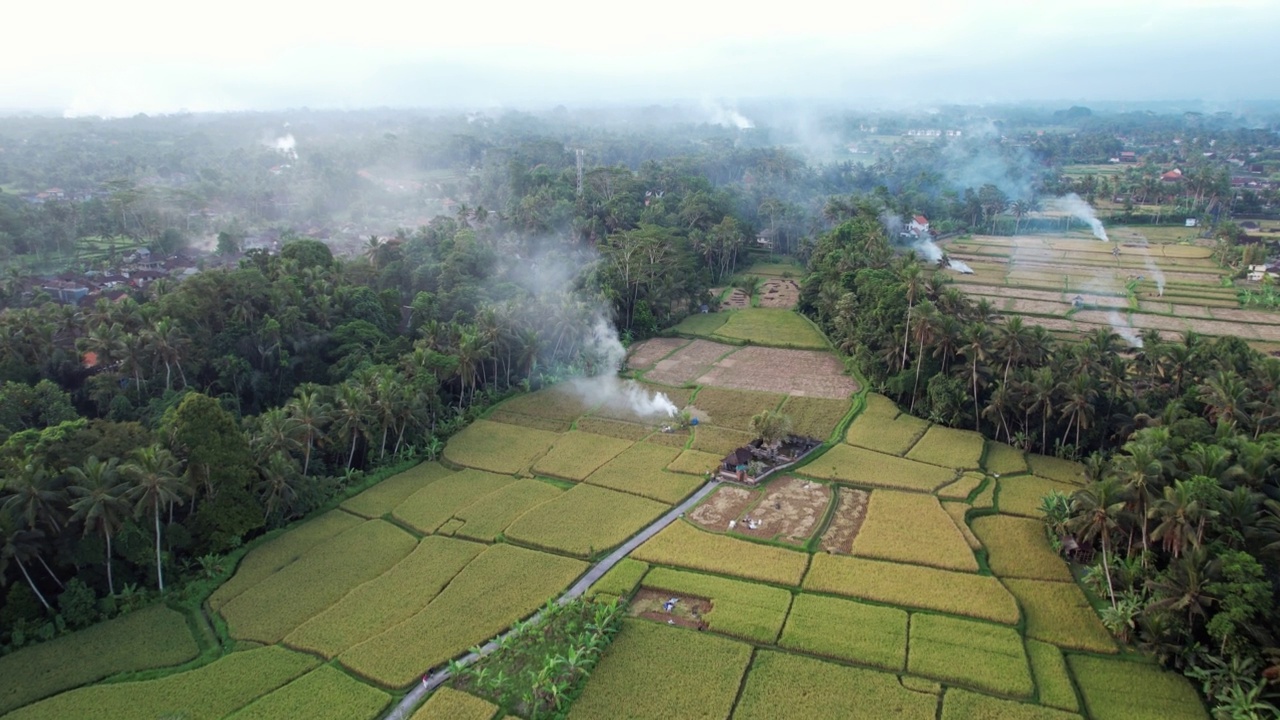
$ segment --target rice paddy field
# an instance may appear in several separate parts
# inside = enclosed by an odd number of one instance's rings
[[[746,356],[749,374],[732,362],[711,378],[760,378],[772,362],[802,377],[741,387],[702,384],[699,379],[740,351],[805,352],[668,339],[632,356],[652,369],[689,348],[692,361],[662,366],[672,372],[696,372],[684,388],[640,380],[646,391],[667,388],[679,407],[694,406],[708,418],[690,432],[663,432],[661,419],[628,416],[623,408],[584,402],[573,389],[559,386],[509,400],[450,440],[441,459],[397,475],[288,531],[252,543],[230,578],[210,596],[199,619],[160,605],[0,658],[0,712],[8,717],[383,718],[422,677],[529,617],[577,581],[601,557],[697,491],[728,449],[743,441],[751,414],[777,407],[825,444],[811,457],[755,488],[721,485],[591,583],[586,596],[629,603],[621,630],[584,683],[573,690],[564,716],[572,718],[1026,718],[1204,718],[1193,687],[1181,676],[1163,672],[1111,638],[1066,563],[1052,550],[1037,508],[1044,493],[1081,487],[1081,465],[1038,456],[912,418],[881,395],[832,397],[799,389],[853,382],[808,356]],[[446,685],[405,716],[494,720],[529,716]]]
[[[1040,325],[1060,336],[1081,336],[1100,327],[1114,327],[1123,335],[1155,329],[1171,340],[1190,330],[1206,335],[1239,337],[1262,349],[1280,342],[1280,312],[1240,308],[1237,289],[1228,280],[1228,273],[1211,258],[1211,248],[1180,240],[1181,235],[1164,232],[1168,228],[1122,227],[1107,229],[1111,241],[1101,241],[1084,232],[1049,235],[1001,236],[967,236],[944,242],[941,248],[952,258],[963,261],[975,271],[972,275],[944,269],[975,300],[987,299],[998,313],[1023,316],[1025,323]]]

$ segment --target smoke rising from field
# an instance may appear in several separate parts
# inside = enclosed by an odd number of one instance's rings
[[[1146,250],[1144,248],[1143,255],[1144,265],[1157,285],[1159,296],[1163,296],[1165,284],[1165,279],[1163,273],[1155,263]]]
[[[948,259],[948,266],[953,269],[965,274],[974,274],[975,271],[965,262],[949,258]]]
[[[588,335],[584,340],[583,354],[589,360],[590,374],[570,381],[573,389],[591,405],[603,404],[613,409],[625,409],[642,418],[674,416],[679,410],[665,393],[652,393],[635,381],[619,379],[618,375],[626,356],[626,350],[613,323],[602,314],[594,316]]]
[[[1108,313],[1108,321],[1114,331],[1132,347],[1137,348],[1143,348],[1143,343],[1138,334],[1130,324],[1122,318],[1117,311],[1113,310]]]
[[[756,124],[736,109],[728,107],[721,102],[708,100],[703,102],[703,106],[708,118],[709,123],[726,127],[733,127],[740,130],[754,128]]]
[[[296,144],[296,140],[292,133],[287,133],[286,135],[277,138],[267,144],[281,154],[292,159],[297,159]]]
[[[882,211],[878,217],[891,244],[905,244],[928,262],[937,264],[942,258],[943,252],[926,232],[916,233],[909,231],[902,218],[887,211]]]
[[[1103,241],[1109,241],[1108,237],[1102,223],[1097,217],[1092,207],[1075,193],[1071,193],[1065,196],[1056,199],[1055,203],[1065,211],[1070,213],[1074,217],[1088,224],[1096,238]]]

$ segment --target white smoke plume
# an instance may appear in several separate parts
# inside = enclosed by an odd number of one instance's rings
[[[906,244],[920,256],[930,263],[938,263],[942,258],[943,252],[927,233],[916,234],[909,231],[902,218],[887,211],[882,211],[879,219],[891,244]],[[958,261],[951,261],[951,266],[955,266]]]
[[[1075,193],[1071,193],[1065,196],[1057,198],[1054,202],[1066,212],[1089,225],[1095,237],[1100,240],[1105,241],[1109,240],[1101,221],[1097,217],[1092,207]]]
[[[740,130],[754,128],[755,123],[735,109],[716,101],[704,101],[703,105],[708,117],[708,122],[725,127],[734,127]]]
[[[278,152],[292,159],[297,159],[296,144],[296,140],[292,133],[288,133],[282,137],[279,137],[267,144]]]
[[[620,379],[617,375],[625,359],[626,351],[613,324],[598,314],[594,319],[589,334],[584,340],[583,355],[589,359],[591,371],[589,375],[571,380],[570,385],[588,404],[595,405],[603,404],[614,409],[626,409],[639,418],[660,417],[671,417],[677,414],[678,408],[665,393],[652,393],[634,381]]]
[[[1163,296],[1163,292],[1165,285],[1165,279],[1163,273],[1155,263],[1148,253],[1144,250],[1143,255],[1144,263],[1146,268],[1153,278],[1157,285],[1159,296]]]
[[[1137,348],[1143,348],[1143,343],[1138,334],[1129,323],[1122,319],[1118,312],[1112,310],[1108,315],[1108,321],[1114,331],[1132,347]]]
[[[948,259],[948,266],[964,274],[974,274],[975,271],[969,266],[965,262],[949,258]]]

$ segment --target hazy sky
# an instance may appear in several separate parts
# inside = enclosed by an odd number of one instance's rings
[[[73,114],[127,115],[146,112],[370,106],[527,106],[800,96],[872,104],[1047,100],[1276,99],[1280,92],[1280,0],[885,0],[788,0],[781,2],[530,0],[291,2],[240,0],[196,4],[154,0],[66,0],[52,4],[27,1],[6,9],[6,36],[0,44],[0,110],[36,109]]]

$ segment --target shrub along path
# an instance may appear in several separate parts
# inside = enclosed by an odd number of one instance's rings
[[[718,487],[719,481],[712,480],[703,485],[697,492],[643,529],[593,566],[558,599],[557,603],[562,605],[583,595],[587,589],[635,549],[672,523]],[[443,669],[430,675],[426,683],[418,683],[387,716],[387,720],[407,720],[428,694],[450,679],[450,673]],[[481,647],[479,652],[470,652],[459,661],[464,666],[469,665],[496,649],[502,636],[498,636]],[[533,616],[534,622],[541,615],[540,611]]]

